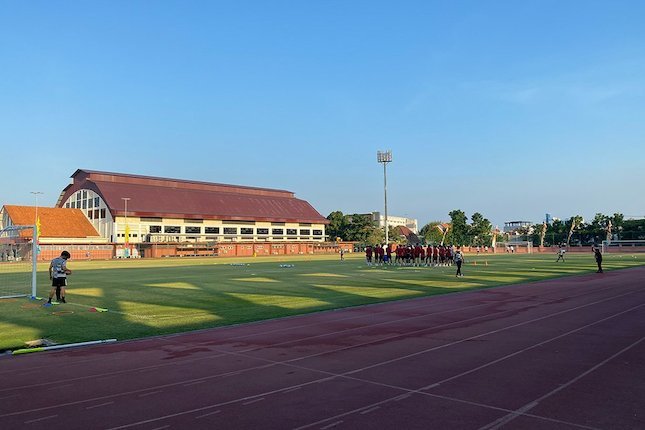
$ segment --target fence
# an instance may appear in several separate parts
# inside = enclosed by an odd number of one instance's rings
[[[60,255],[63,250],[70,252],[72,260],[91,260],[121,258],[154,258],[177,257],[239,257],[297,255],[335,254],[342,248],[351,253],[355,245],[351,242],[330,243],[310,242],[256,242],[227,243],[219,244],[215,242],[199,243],[167,243],[140,243],[127,246],[123,244],[103,244],[99,245],[81,244],[50,244],[40,245],[40,251],[38,257],[39,261],[48,261]]]

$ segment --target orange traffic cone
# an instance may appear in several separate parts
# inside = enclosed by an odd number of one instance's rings
[[[488,265],[488,263],[486,259],[485,264],[487,267]]]
[[[475,267],[477,265],[477,261],[475,259],[474,263]]]

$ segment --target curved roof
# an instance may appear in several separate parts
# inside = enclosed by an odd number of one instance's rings
[[[306,201],[295,198],[292,192],[281,190],[162,178],[83,170],[78,169],[72,176],[74,182],[63,191],[56,206],[61,206],[72,194],[81,189],[91,189],[102,197],[113,216],[125,216],[124,198],[128,198],[128,216],[196,219],[214,219],[248,221],[292,222],[328,224],[328,220],[319,213]]]

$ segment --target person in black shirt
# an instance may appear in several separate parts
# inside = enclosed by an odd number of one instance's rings
[[[594,251],[594,255],[598,268],[597,272],[595,273],[603,273],[602,264],[602,254],[599,248],[595,246]]]

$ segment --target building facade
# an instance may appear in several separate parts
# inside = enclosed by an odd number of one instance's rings
[[[60,208],[80,209],[102,238],[110,242],[121,243],[203,242],[295,242],[306,241],[325,242],[325,227],[329,222],[306,201],[299,199],[290,191],[124,174],[79,169],[72,176],[72,183],[62,191],[56,206]]]
[[[388,214],[387,221],[388,219],[388,226],[392,227],[401,226],[406,227],[413,232],[411,233],[418,234],[418,223],[417,219],[412,219],[405,217],[393,216]],[[385,225],[385,215],[377,211],[371,213],[371,217],[376,226],[383,228]]]
[[[503,232],[506,233],[514,233],[521,229],[530,228],[534,224],[530,221],[509,221],[504,223]]]

